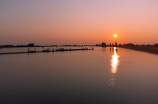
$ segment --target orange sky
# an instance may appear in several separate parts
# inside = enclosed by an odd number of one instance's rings
[[[35,43],[37,45],[51,45],[55,44],[59,45],[66,44],[95,44],[105,42],[108,44],[116,41],[122,44],[126,43],[143,44],[153,44],[158,43],[158,5],[158,0],[97,0],[37,0],[39,1],[33,0],[22,1],[20,0],[1,0],[0,3],[0,45],[7,44],[11,44],[15,45],[20,44],[27,44],[31,42]],[[113,38],[114,33],[118,34],[118,38]]]

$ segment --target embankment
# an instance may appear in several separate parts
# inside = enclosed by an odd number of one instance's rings
[[[147,46],[118,46],[118,47],[130,49],[139,51],[148,52],[149,53],[158,54],[158,47],[150,46],[151,47]]]

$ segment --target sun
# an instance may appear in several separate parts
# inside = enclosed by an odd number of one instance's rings
[[[114,37],[117,37],[117,34],[114,34]]]

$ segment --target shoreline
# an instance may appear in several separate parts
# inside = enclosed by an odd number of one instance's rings
[[[144,46],[117,46],[120,48],[124,48],[133,50],[145,52],[149,53],[156,54],[158,55],[158,47],[150,46],[152,47]]]

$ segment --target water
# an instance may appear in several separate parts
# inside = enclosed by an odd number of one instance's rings
[[[158,92],[158,55],[150,54],[148,53],[131,50],[121,48],[117,48],[117,50],[112,48],[111,52],[109,47],[105,48],[97,47],[93,50],[83,51],[56,52],[44,53],[20,54],[6,55],[0,55],[0,104],[158,104],[158,98],[157,100]]]

